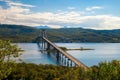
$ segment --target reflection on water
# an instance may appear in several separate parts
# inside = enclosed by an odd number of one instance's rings
[[[73,49],[82,47],[85,48],[91,48],[96,50],[91,50],[77,51],[73,50],[75,51],[66,51],[70,54],[88,66],[91,66],[97,64],[102,61],[110,61],[115,59],[120,60],[120,43],[57,43],[58,46],[61,46]],[[56,63],[55,59],[54,59],[46,54],[40,52],[38,47],[37,44],[33,43],[18,43],[18,46],[22,48],[24,50],[26,50],[22,53],[24,54],[19,57],[24,61],[28,63],[45,64],[56,64]]]
[[[24,50],[25,50],[21,56],[19,57],[25,62],[30,63],[43,64],[56,64],[54,60],[46,54],[40,52],[38,47],[37,44],[33,43],[18,43],[19,48],[20,47]]]

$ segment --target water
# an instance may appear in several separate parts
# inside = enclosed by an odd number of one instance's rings
[[[106,61],[116,60],[120,60],[120,43],[55,43],[59,46],[67,47],[68,48],[73,49],[82,47],[85,48],[90,48],[95,50],[88,50],[80,51],[78,50],[66,51],[70,54],[85,64],[85,65],[90,66],[98,64],[99,62]],[[55,66],[56,62],[53,58],[52,58],[46,54],[41,53],[38,48],[37,44],[33,43],[18,43],[18,46],[22,48],[24,50],[25,50],[21,56],[20,57],[23,61],[29,63],[44,64],[54,64]]]
[[[55,60],[54,60],[49,56],[46,54],[40,52],[38,47],[37,44],[33,43],[18,43],[17,45],[21,48],[23,49],[21,50],[25,50],[24,51],[20,57],[20,60],[21,58],[24,62],[29,63],[42,64],[54,64],[55,65],[56,64]]]

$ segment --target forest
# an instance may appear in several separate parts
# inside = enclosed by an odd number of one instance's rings
[[[112,62],[102,62],[97,65],[95,65],[91,67],[86,71],[83,69],[79,67],[70,67],[60,66],[50,65],[46,65],[38,64],[40,65],[30,63],[26,64],[28,63],[10,63],[12,64],[8,66],[14,67],[9,75],[8,75],[4,78],[0,80],[119,80],[120,78],[120,61],[113,60]],[[14,65],[16,66],[13,66]]]
[[[120,41],[120,29],[110,30],[95,30],[91,29],[75,28],[62,28],[58,29],[46,28],[47,37],[52,41],[55,42],[106,42],[111,43],[109,42],[115,43],[119,43]],[[12,25],[4,24],[0,24],[0,39],[7,40],[11,40],[13,42],[36,42],[36,39],[39,34],[40,34],[40,30],[44,28],[39,29],[34,27],[19,25]]]

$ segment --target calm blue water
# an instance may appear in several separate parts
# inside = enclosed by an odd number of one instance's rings
[[[66,51],[70,54],[85,64],[85,65],[90,66],[95,65],[102,61],[106,61],[117,60],[115,59],[120,60],[120,43],[55,43],[59,46],[61,46],[66,47],[71,49],[83,47],[84,48],[91,48],[96,50],[92,50],[76,51],[74,50],[70,51]],[[22,48],[24,50],[25,50],[21,56],[20,57],[23,61],[29,63],[44,64],[56,64],[56,61],[52,58],[46,54],[41,53],[38,48],[37,44],[33,43],[18,43],[18,46]]]

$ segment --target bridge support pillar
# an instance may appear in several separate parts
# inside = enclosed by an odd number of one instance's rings
[[[65,55],[62,55],[62,65],[63,63],[63,56]]]
[[[70,65],[72,68],[72,61],[70,60],[71,61]]]
[[[66,56],[64,60],[64,64],[66,67]]]
[[[69,68],[69,58],[67,61],[67,65]]]
[[[43,39],[41,39],[41,45],[43,51]]]
[[[59,62],[59,51],[57,49],[56,59],[57,57],[57,62]]]
[[[44,40],[44,52],[46,49],[46,42]]]
[[[50,48],[50,44],[48,43],[47,42],[46,49],[47,53],[50,54],[50,50],[49,52]]]

